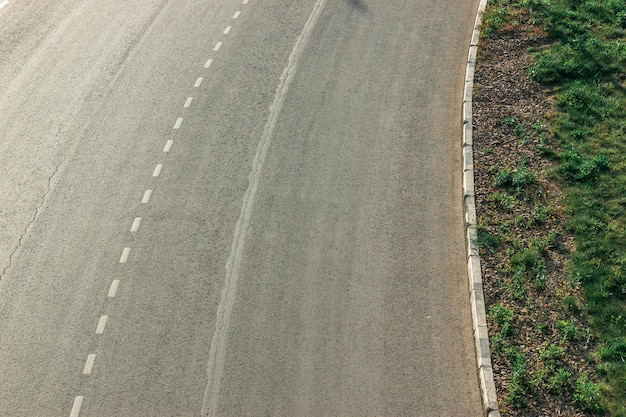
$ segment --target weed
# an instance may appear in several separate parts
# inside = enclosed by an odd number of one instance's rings
[[[607,171],[610,167],[610,161],[606,156],[600,155],[592,158],[584,157],[576,149],[571,149],[564,152],[562,158],[562,163],[557,170],[565,179],[577,182],[594,182],[602,172]]]
[[[626,338],[617,338],[602,345],[599,351],[601,358],[605,360],[618,361],[626,362]]]
[[[560,320],[555,323],[555,327],[560,330],[563,336],[563,341],[572,341],[576,340],[579,336],[579,330],[576,324],[571,320]]]
[[[500,330],[500,334],[506,337],[511,337],[514,333],[513,325],[514,311],[500,304],[495,304],[489,311],[492,320],[496,323]]]
[[[511,185],[513,180],[513,176],[511,171],[507,169],[503,169],[496,172],[495,176],[491,184],[496,188],[502,188]]]
[[[514,116],[513,115],[509,115],[504,119],[504,123],[508,126],[512,126],[511,127],[515,126],[518,122],[517,118]]]
[[[490,196],[490,200],[496,204],[499,208],[507,212],[512,212],[517,204],[515,197],[505,193],[494,193]]]
[[[575,403],[584,411],[592,412],[596,413],[601,411],[600,400],[600,391],[597,385],[589,379],[587,374],[583,373],[577,380],[575,389],[574,398]]]
[[[527,360],[519,347],[514,346],[505,349],[505,355],[507,360],[511,366],[511,380],[509,384],[506,397],[506,401],[514,407],[517,408],[523,408],[527,407],[528,403],[528,368]]]
[[[559,364],[561,361],[566,351],[559,345],[550,344],[545,346],[540,350],[539,354],[539,358],[543,361],[547,362],[549,364]]]
[[[566,369],[562,368],[558,368],[552,376],[549,377],[547,382],[546,387],[548,391],[557,394],[562,394],[568,390],[571,387],[572,373]]]
[[[490,253],[494,253],[501,247],[502,241],[500,237],[490,232],[484,228],[479,227],[477,231],[477,236],[478,246],[486,250]]]

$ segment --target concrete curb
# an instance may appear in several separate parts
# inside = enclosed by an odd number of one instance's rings
[[[468,56],[463,97],[463,185],[467,246],[467,258],[471,308],[473,319],[473,330],[476,348],[478,373],[485,416],[490,417],[500,417],[493,373],[484,299],[480,260],[477,244],[477,227],[474,180],[473,145],[473,129],[472,96],[477,53],[483,14],[487,5],[487,0],[480,0],[475,22]]]

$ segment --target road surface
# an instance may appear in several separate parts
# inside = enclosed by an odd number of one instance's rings
[[[205,0],[54,1],[11,0],[0,2],[0,391],[0,416],[480,416],[481,409],[467,287],[461,188],[461,101],[465,60],[478,0],[416,0],[400,2],[373,0]]]

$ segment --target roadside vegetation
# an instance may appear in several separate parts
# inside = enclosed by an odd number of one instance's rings
[[[483,22],[483,35],[475,86],[475,145],[478,227],[496,383],[504,415],[583,415],[626,416],[626,1],[620,0],[490,0]]]

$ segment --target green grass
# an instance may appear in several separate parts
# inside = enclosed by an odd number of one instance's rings
[[[536,149],[542,155],[558,163],[552,174],[563,189],[569,218],[568,230],[575,234],[576,250],[569,262],[568,280],[571,286],[583,286],[586,306],[564,296],[563,305],[573,313],[582,310],[591,315],[593,327],[591,331],[601,343],[595,355],[597,375],[581,374],[574,382],[572,371],[561,367],[544,368],[535,379],[536,385],[558,393],[570,391],[578,408],[590,414],[601,413],[602,409],[615,416],[626,416],[626,0],[494,0],[485,14],[483,36],[488,37],[509,25],[517,25],[518,16],[524,14],[548,35],[549,43],[536,50],[530,74],[553,91],[556,105],[554,117],[550,122],[552,133],[545,132],[543,123],[526,128],[512,115],[503,121],[521,141],[526,141],[529,134],[543,136]],[[515,167],[493,169],[493,186],[502,191],[492,195],[492,201],[505,211],[515,211],[517,198],[536,185],[536,178],[521,162]],[[524,297],[528,285],[542,285],[541,280],[535,282],[545,264],[540,246],[528,246],[510,251],[512,280],[508,284],[517,297]],[[514,375],[506,397],[510,403],[524,408],[523,396],[528,392],[528,381],[519,376],[527,365],[516,352],[508,350],[508,356]],[[584,337],[575,320],[558,320],[554,326],[561,343],[567,344]],[[533,211],[529,223],[542,224],[556,213],[549,206],[539,205]],[[543,354],[546,360],[557,360],[561,352],[558,346],[548,346]],[[552,136],[554,146],[547,146],[548,135]],[[503,246],[501,239],[491,247]]]

